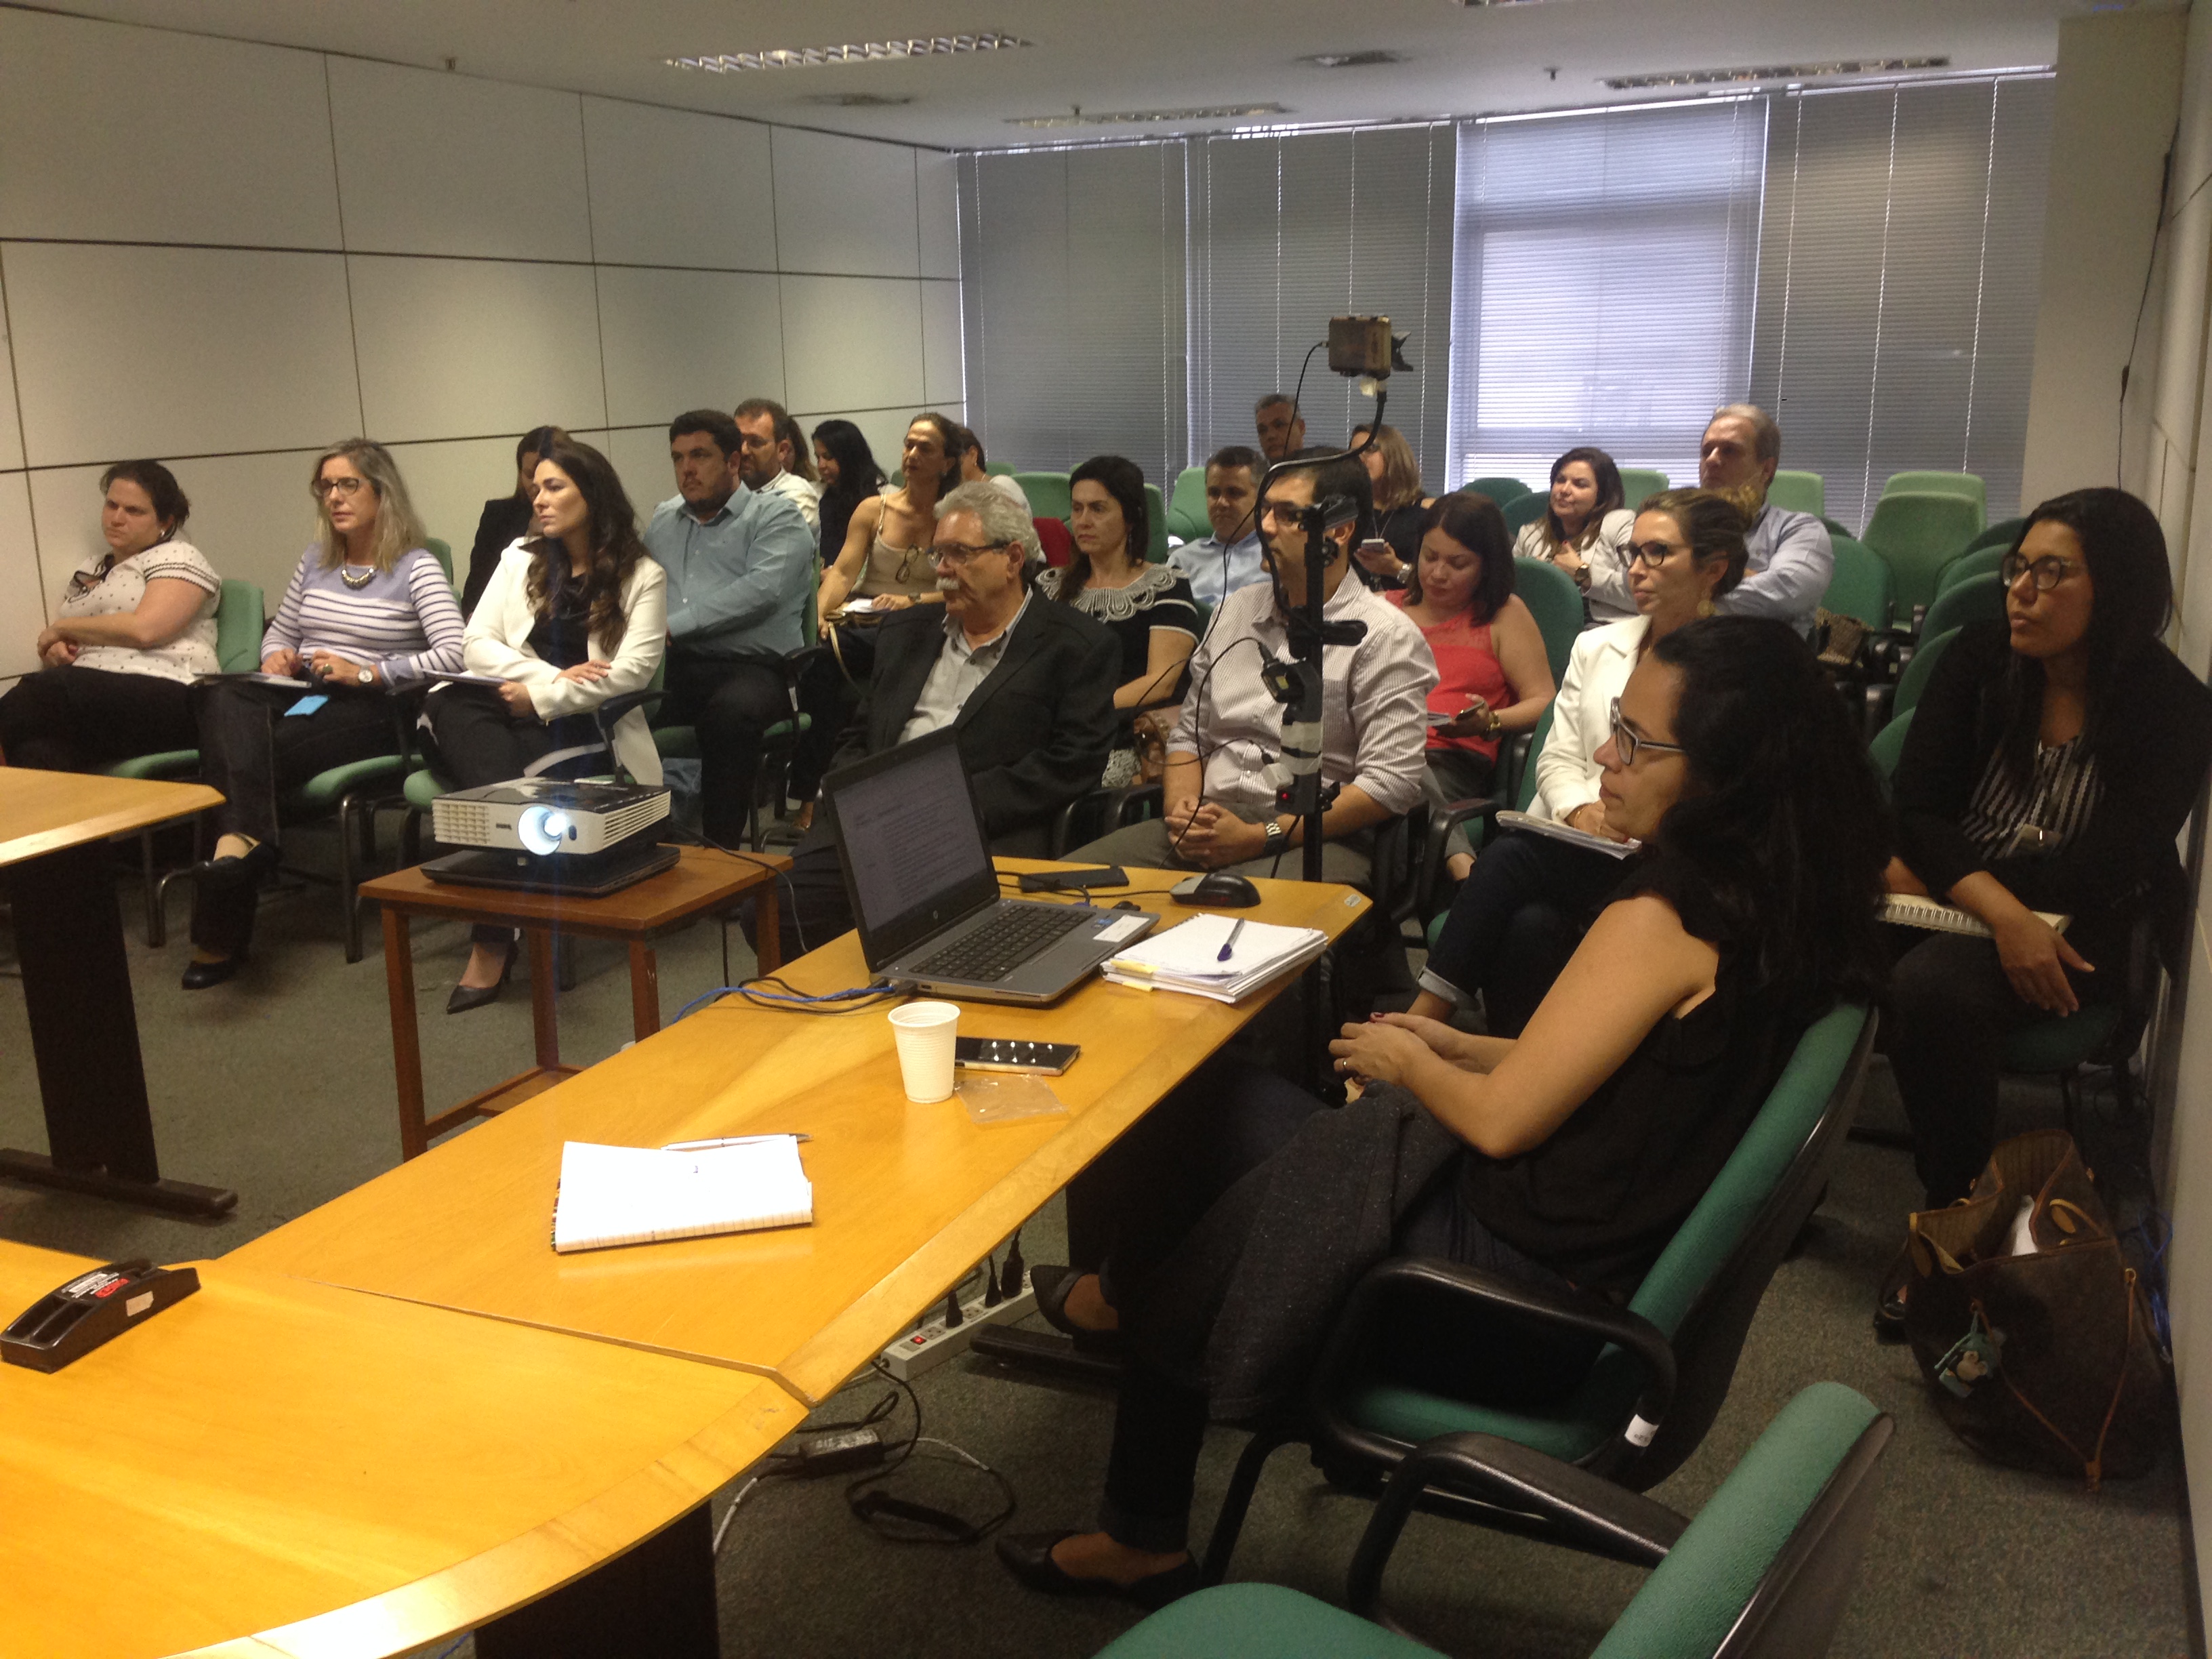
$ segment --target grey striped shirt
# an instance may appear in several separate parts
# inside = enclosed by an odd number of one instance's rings
[[[2006,766],[2003,745],[1993,751],[1960,823],[1961,832],[1985,861],[2026,853],[2058,851],[2083,830],[2102,796],[2094,760],[2084,751],[2082,733],[2059,745],[2038,744],[2031,776],[2022,784]]]
[[[357,590],[344,583],[339,568],[324,567],[319,546],[303,555],[264,638],[262,656],[285,647],[306,654],[325,648],[356,663],[375,667],[386,684],[400,684],[460,671],[463,665],[464,619],[442,569],[428,550],[414,549]]]

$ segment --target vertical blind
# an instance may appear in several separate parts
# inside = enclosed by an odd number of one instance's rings
[[[1594,443],[1623,465],[1656,467],[1678,483],[1694,482],[1698,437],[1713,407],[1741,396],[1750,362],[1766,108],[1762,100],[1744,98],[1546,118],[1510,118],[1465,123],[1459,142],[1454,336],[1461,344],[1452,386],[1447,483],[1455,486],[1475,476],[1510,475],[1541,488],[1553,459],[1570,447]]]
[[[2018,512],[2049,162],[2052,83],[2047,76],[1787,94],[1776,100],[1766,160],[1767,199],[1750,396],[1775,413],[1784,429],[1784,465],[1823,474],[1828,516],[1862,526],[1890,473],[1911,468],[1967,471],[1984,477],[1992,519]]]

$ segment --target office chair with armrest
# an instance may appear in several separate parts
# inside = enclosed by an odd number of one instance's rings
[[[1820,473],[1806,471],[1778,470],[1767,490],[1767,501],[1783,509],[1807,513],[1817,518],[1825,517],[1825,480]]]
[[[1900,493],[1943,494],[1954,495],[1974,503],[1977,533],[1986,522],[1987,501],[1984,480],[1976,474],[1943,471],[1905,471],[1891,475],[1885,482],[1881,494],[1883,498]]]
[[[1509,533],[1516,537],[1528,524],[1542,519],[1549,508],[1549,492],[1532,492],[1500,505],[1500,511]]]
[[[1487,497],[1502,510],[1510,503],[1531,493],[1531,487],[1518,478],[1501,476],[1473,478],[1461,487],[1461,493],[1479,494]],[[1548,491],[1544,498],[1548,501]]]
[[[1206,511],[1205,470],[1201,465],[1183,468],[1176,477],[1166,513],[1166,528],[1170,535],[1184,542],[1204,539],[1212,534],[1211,524]]]

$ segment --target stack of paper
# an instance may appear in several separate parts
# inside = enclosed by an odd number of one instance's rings
[[[1987,925],[1971,913],[1927,896],[1892,893],[1885,896],[1881,919],[1888,923],[1970,936],[1989,937],[1992,932]],[[2056,932],[2063,933],[2070,923],[2070,915],[2035,912],[2036,916]]]
[[[1327,936],[1320,931],[1247,921],[1225,915],[1199,917],[1151,937],[1104,963],[1103,974],[1109,981],[1144,988],[1176,990],[1233,1004],[1262,985],[1315,959],[1327,945]],[[1227,961],[1220,957],[1224,946],[1230,949]]]
[[[566,1142],[553,1220],[552,1248],[564,1253],[624,1244],[811,1223],[811,1188],[801,1164],[796,1135],[761,1136],[726,1145],[668,1150]]]

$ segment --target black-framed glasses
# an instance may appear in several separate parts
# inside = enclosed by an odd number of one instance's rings
[[[1616,696],[1610,704],[1610,736],[1624,767],[1634,767],[1639,750],[1656,753],[1686,754],[1686,750],[1680,746],[1640,736],[1625,724],[1621,716],[1620,701]]]
[[[2030,576],[2037,592],[2049,592],[2068,576],[2082,568],[2078,562],[2050,556],[2030,561],[2018,552],[2006,554],[1996,569],[2002,586],[2008,589],[2016,584],[2023,574]]]
[[[347,476],[333,479],[319,477],[313,482],[312,489],[317,499],[326,499],[334,494],[350,499],[368,487],[368,481],[360,476]]]
[[[1623,550],[1630,564],[1640,563],[1647,568],[1656,569],[1675,554],[1690,550],[1686,545],[1678,545],[1661,541],[1652,541],[1641,544],[1629,544]]]
[[[972,558],[982,554],[1006,550],[1015,544],[1005,543],[984,544],[968,544],[947,542],[933,544],[930,550],[933,562],[949,563],[956,567],[964,567]]]

